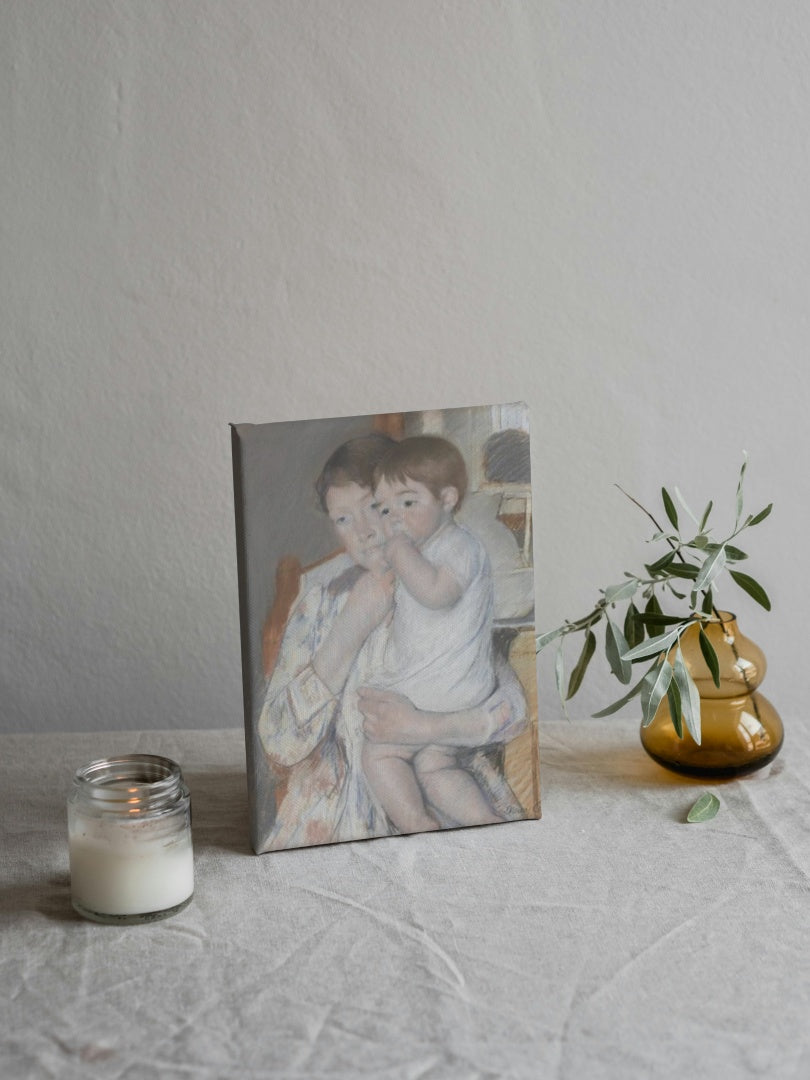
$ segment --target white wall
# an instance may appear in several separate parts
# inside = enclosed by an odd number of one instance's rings
[[[2,726],[7,730],[239,726],[242,708],[228,421],[261,421],[527,399],[533,411],[541,629],[582,612],[597,592],[647,556],[645,520],[613,487],[614,481],[655,506],[661,483],[677,484],[699,505],[714,496],[731,515],[741,449],[749,450],[751,509],[773,499],[777,509],[750,544],[750,571],[770,589],[776,611],[768,616],[730,586],[727,601],[770,658],[766,691],[787,720],[803,699],[807,507],[810,256],[810,12],[803,0],[469,0],[283,0],[279,2],[5,0],[0,7],[0,144],[2,409]],[[600,674],[574,703],[573,717],[585,717],[615,694],[613,682]],[[556,711],[547,659],[541,701]]]

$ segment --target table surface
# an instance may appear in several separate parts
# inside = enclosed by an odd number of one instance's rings
[[[187,1080],[266,1077],[438,1078],[739,1077],[810,1077],[809,723],[786,723],[786,746],[770,768],[744,779],[708,784],[679,778],[655,765],[641,750],[635,723],[610,720],[541,724],[543,820],[255,856],[248,847],[243,743],[241,730],[0,736],[0,966],[3,982],[0,1075],[6,1080],[158,1077]],[[94,757],[136,751],[165,754],[180,761],[192,791],[196,878],[195,900],[184,912],[162,923],[124,928],[95,925],[74,915],[70,906],[64,801],[74,769]],[[719,795],[722,810],[711,822],[687,826],[684,815],[706,787]]]

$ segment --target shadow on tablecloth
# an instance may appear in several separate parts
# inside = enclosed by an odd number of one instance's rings
[[[11,919],[18,920],[20,913],[38,914],[58,922],[78,922],[83,920],[74,910],[71,905],[69,874],[59,874],[39,880],[22,881],[7,885],[0,886],[0,926]]]
[[[192,831],[195,853],[200,853],[206,849],[218,849],[240,854],[252,854],[249,838],[248,809],[245,771],[212,767],[205,770],[183,772],[192,795]]]

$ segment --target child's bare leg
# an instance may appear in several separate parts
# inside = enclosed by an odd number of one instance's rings
[[[425,808],[422,792],[417,781],[413,765],[414,747],[368,742],[363,746],[362,759],[363,768],[370,787],[389,819],[401,834],[435,830],[439,828],[438,824]]]
[[[458,766],[455,752],[439,746],[429,746],[419,750],[414,759],[414,771],[428,799],[441,813],[463,825],[472,825],[501,822],[503,818],[497,814],[470,773]]]

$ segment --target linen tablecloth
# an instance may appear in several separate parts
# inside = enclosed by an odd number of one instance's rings
[[[0,964],[2,969],[0,1075],[5,1080],[159,1077],[174,1080],[327,1077],[433,1080],[441,1078],[734,1077],[810,1077],[809,725],[787,720],[785,748],[769,769],[742,780],[706,784],[679,778],[655,765],[641,750],[635,723],[615,721],[541,723],[542,820],[254,856],[248,846],[243,739],[241,730],[0,736]],[[74,915],[70,906],[65,801],[74,769],[97,756],[137,751],[165,754],[180,762],[192,791],[196,897],[184,912],[162,923],[124,928],[95,925]],[[714,821],[688,826],[684,815],[704,788],[716,792],[723,806]]]

